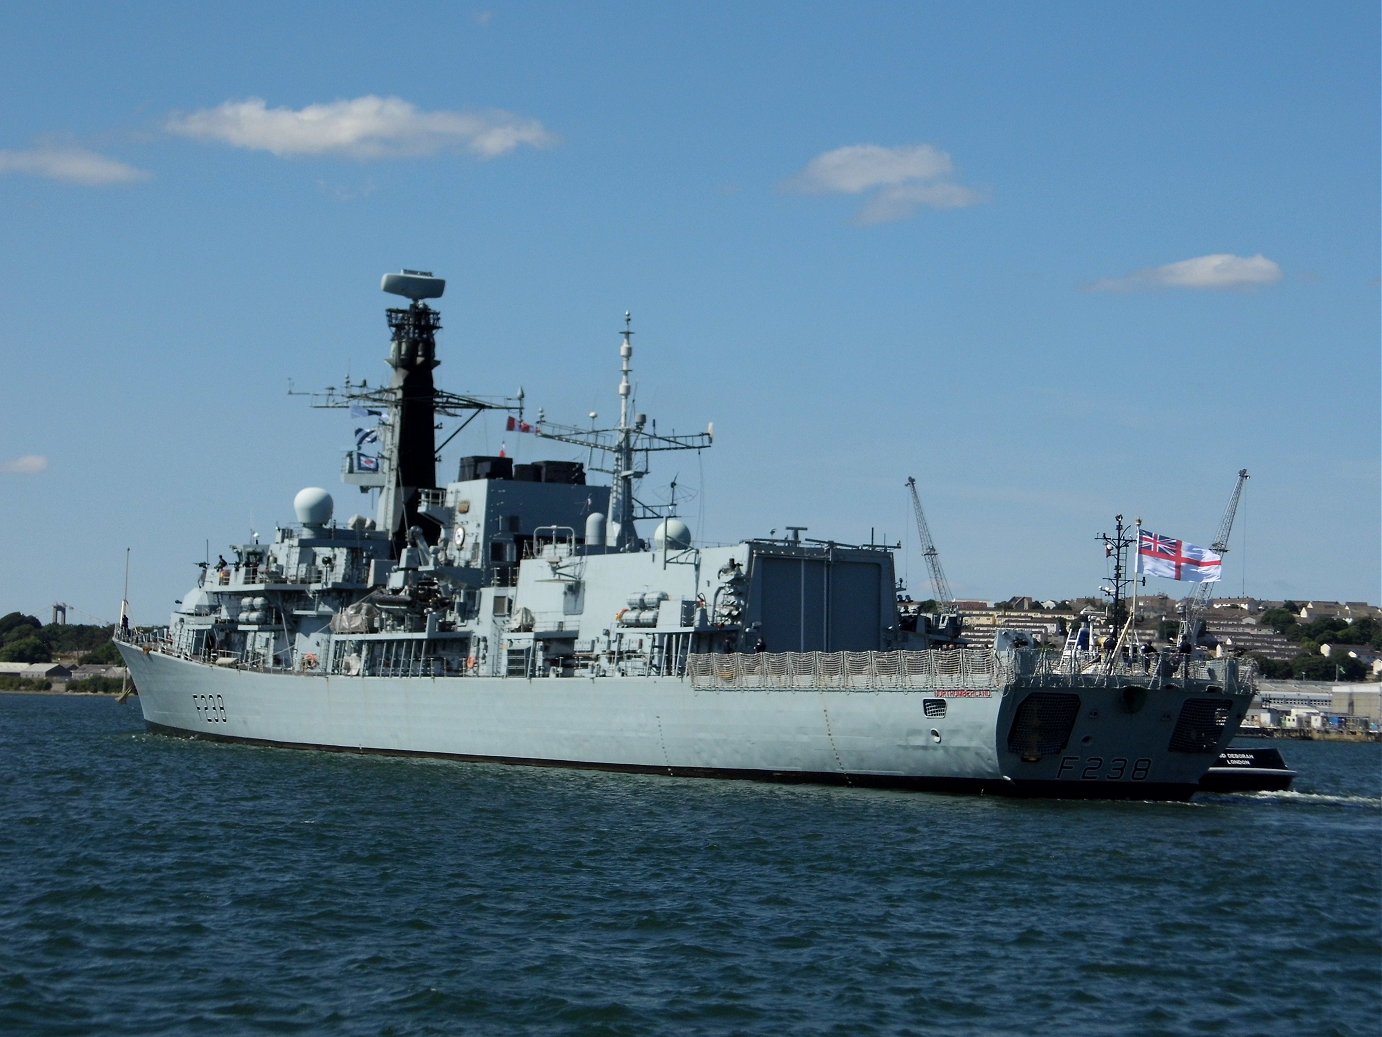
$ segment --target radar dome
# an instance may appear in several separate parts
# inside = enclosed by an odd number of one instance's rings
[[[602,513],[594,512],[587,516],[585,527],[585,533],[586,543],[592,545],[604,545],[606,536],[606,516]]]
[[[331,520],[334,504],[332,497],[326,490],[318,487],[308,487],[299,491],[294,500],[294,507],[299,522],[305,526],[322,526]]]
[[[685,550],[690,548],[692,544],[692,537],[688,526],[681,520],[677,518],[669,518],[657,526],[654,532],[654,544],[659,549]]]

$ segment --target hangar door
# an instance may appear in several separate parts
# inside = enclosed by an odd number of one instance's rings
[[[882,567],[874,561],[827,560],[822,558],[756,557],[752,615],[760,624],[769,651],[869,651],[881,647],[881,618],[880,601]]]

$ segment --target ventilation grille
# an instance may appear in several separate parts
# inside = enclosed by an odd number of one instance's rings
[[[925,699],[923,703],[924,716],[928,718],[942,718],[946,716],[947,710],[947,702],[943,699]]]
[[[1066,746],[1080,710],[1081,698],[1074,693],[1034,692],[1027,697],[1018,708],[1010,729],[1007,742],[1008,751],[1020,754],[1025,758],[1036,758],[1061,752]]]
[[[1187,700],[1183,705],[1169,744],[1169,750],[1176,752],[1198,753],[1216,751],[1230,715],[1230,704],[1222,699],[1197,698]]]

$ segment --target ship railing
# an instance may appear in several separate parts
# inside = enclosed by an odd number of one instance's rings
[[[532,541],[525,547],[524,558],[546,558],[556,560],[568,558],[574,555],[576,550],[576,537],[574,527],[550,525],[538,527],[534,530]]]
[[[367,676],[415,678],[420,677],[460,676],[462,672],[458,663],[448,667],[446,659],[429,657],[421,660],[391,664],[372,664],[369,668]]]
[[[1107,661],[1078,670],[1057,655],[1030,649],[999,653],[983,649],[948,649],[924,651],[693,654],[687,657],[686,672],[694,688],[746,688],[895,690],[998,688],[1017,678],[1034,685],[1053,683],[1138,685],[1152,690],[1165,686],[1182,686],[1188,681],[1218,686],[1231,693],[1250,695],[1255,687],[1255,667],[1233,660],[1177,659],[1174,668],[1151,666],[1144,670],[1140,659]]]
[[[722,687],[802,689],[906,690],[951,689],[1000,686],[1012,678],[1014,670],[1008,661],[980,648],[921,652],[844,652],[695,654],[688,656],[686,670],[693,687]]]
[[[558,610],[533,612],[533,630],[549,634],[555,633],[570,634],[573,638],[579,629],[578,617],[574,617]]]
[[[218,650],[205,650],[195,651],[186,643],[179,643],[167,627],[133,631],[129,637],[124,639],[128,644],[146,651],[190,661],[240,669],[272,670],[277,668],[272,655],[256,650],[247,649],[240,651]]]
[[[1209,658],[1170,652],[1116,655],[1111,658],[1094,653],[1067,654],[1037,653],[1036,666],[1027,671],[1042,679],[1139,685],[1151,689],[1169,685],[1182,686],[1188,682],[1220,686],[1246,696],[1255,693],[1258,673],[1255,664],[1250,660]]]
[[[130,645],[149,651],[176,655],[181,653],[168,627],[132,629],[127,636],[116,638]]]

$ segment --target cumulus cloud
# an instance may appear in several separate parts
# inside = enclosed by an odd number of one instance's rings
[[[1283,276],[1279,265],[1262,255],[1243,257],[1230,254],[1211,254],[1138,271],[1124,277],[1098,281],[1088,287],[1090,291],[1119,292],[1181,288],[1208,290],[1248,289],[1279,282]]]
[[[802,193],[868,195],[867,200],[857,219],[863,223],[893,222],[911,217],[921,208],[959,208],[976,204],[983,200],[981,193],[953,181],[954,165],[949,154],[928,144],[891,148],[874,145],[853,145],[835,149],[814,157],[802,171],[787,182],[788,188]]]
[[[54,144],[43,144],[27,150],[0,150],[0,173],[20,173],[87,186],[101,186],[133,183],[149,179],[151,174],[119,161],[74,145]]]
[[[298,108],[269,108],[261,98],[227,102],[214,108],[169,117],[167,131],[194,139],[217,141],[245,149],[267,151],[278,156],[339,155],[361,160],[429,155],[455,147],[486,159],[498,157],[523,146],[547,147],[557,139],[537,121],[501,111],[470,112],[448,111],[423,111],[401,98],[369,96]]]
[[[48,468],[48,458],[40,455],[25,455],[11,460],[0,462],[0,473],[22,475],[41,473]]]

